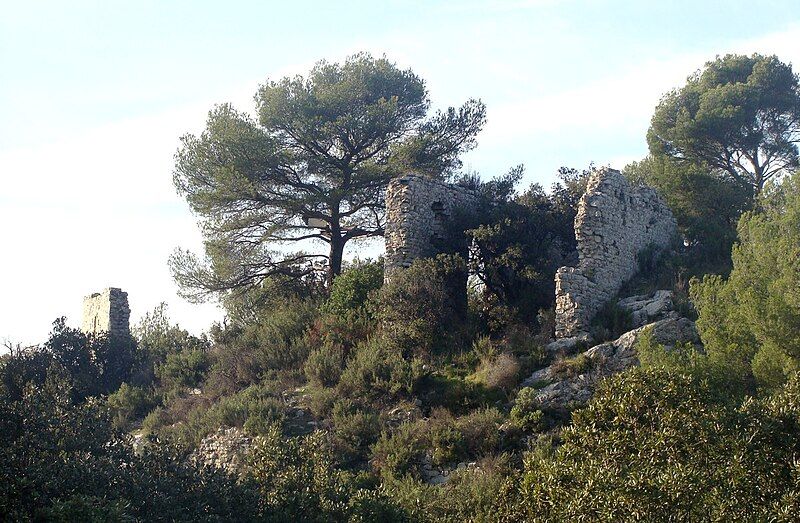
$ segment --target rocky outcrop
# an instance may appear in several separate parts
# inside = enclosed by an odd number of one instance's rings
[[[675,316],[673,298],[673,292],[668,290],[658,290],[651,294],[631,296],[617,302],[617,306],[621,309],[631,314],[632,327],[640,327],[668,316]]]
[[[253,440],[237,427],[223,428],[203,439],[194,454],[194,459],[200,464],[223,470],[231,474],[236,475],[242,471],[246,463],[246,458],[253,445]]]
[[[592,172],[589,177],[586,191],[580,200],[575,221],[575,230],[579,260],[577,267],[562,267],[556,273],[556,338],[579,338],[588,335],[590,323],[597,311],[617,294],[624,283],[636,274],[639,268],[639,257],[645,253],[654,254],[669,247],[676,233],[676,222],[670,210],[652,188],[631,185],[620,172],[609,168],[602,168]]]
[[[654,343],[664,346],[668,351],[678,343],[691,343],[699,346],[700,340],[694,324],[691,320],[667,314],[669,317],[637,328],[622,335],[615,340],[597,345],[573,358],[559,360],[549,366],[535,372],[523,382],[523,386],[538,388],[535,399],[541,410],[558,411],[569,410],[586,404],[592,396],[600,380],[639,364],[636,348],[638,342],[644,333],[649,333]]]

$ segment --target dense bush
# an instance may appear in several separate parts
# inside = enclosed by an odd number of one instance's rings
[[[369,295],[380,288],[383,283],[383,259],[362,263],[347,269],[335,279],[331,287],[329,295],[322,307],[323,312],[343,317],[347,317],[360,312],[365,308]]]
[[[453,300],[453,294],[462,292],[456,288],[465,284],[458,275],[463,275],[465,268],[463,260],[457,256],[440,255],[437,259],[418,259],[407,269],[398,272],[381,290],[377,305],[379,319],[385,336],[407,356],[414,355],[426,357],[432,354],[445,352],[461,341],[458,336],[458,328],[464,324],[464,319]]]
[[[498,333],[516,323],[536,325],[538,321],[538,311],[553,306],[555,293],[553,275],[558,267],[565,265],[574,254],[576,246],[573,225],[578,200],[584,189],[588,172],[562,168],[559,172],[560,182],[554,185],[549,195],[537,183],[518,195],[513,189],[522,177],[522,167],[517,167],[505,176],[482,185],[480,189],[490,197],[491,205],[486,206],[478,220],[480,224],[468,230],[467,235],[471,243],[470,268],[484,287],[479,299],[479,309],[490,330]]]
[[[332,434],[335,448],[343,457],[343,462],[353,462],[366,456],[370,446],[376,442],[380,434],[380,420],[378,414],[373,410],[364,408],[348,400],[340,400],[333,406],[331,418],[333,426]]]
[[[552,457],[532,455],[527,462],[523,481],[517,486],[509,486],[505,496],[499,498],[504,520],[551,521],[581,520],[628,521],[636,520],[789,521],[800,507],[800,485],[797,474],[796,457],[800,447],[800,382],[796,377],[775,399],[762,401],[748,400],[738,407],[708,402],[710,391],[704,382],[662,370],[635,370],[606,380],[589,406],[574,413],[573,424],[562,432],[563,443]]]
[[[113,415],[114,427],[121,429],[130,428],[133,422],[141,419],[151,411],[159,403],[151,390],[140,387],[132,386],[124,382],[117,391],[109,395],[107,401]]]
[[[800,174],[796,174],[780,186],[769,191],[762,204],[762,213],[745,213],[739,224],[739,242],[733,249],[733,268],[727,281],[718,276],[706,276],[702,282],[694,281],[691,290],[693,299],[699,312],[698,328],[710,358],[728,368],[732,378],[748,384],[754,379],[757,385],[769,389],[777,389],[795,372],[800,370]]]
[[[518,393],[510,413],[510,417],[511,421],[524,431],[535,431],[540,430],[543,426],[543,415],[535,398],[536,390],[530,387],[524,387]]]
[[[360,488],[355,478],[334,468],[335,460],[320,434],[299,438],[284,438],[277,427],[272,427],[256,444],[250,464],[250,475],[255,482],[261,495],[261,502],[269,513],[277,515],[272,521],[294,522],[299,521],[313,522],[342,521],[403,521],[405,517],[400,509],[389,500],[386,495],[376,490]]]
[[[405,359],[398,348],[394,347],[392,343],[381,337],[376,337],[362,344],[355,349],[355,353],[342,373],[338,386],[339,391],[346,397],[366,399],[377,402],[409,396],[413,393],[422,375],[422,363],[417,359]]]
[[[256,492],[226,476],[192,466],[184,454],[166,444],[140,456],[133,453],[125,438],[119,437],[112,428],[108,414],[102,403],[93,398],[80,403],[74,403],[71,381],[65,368],[57,364],[49,368],[44,384],[26,386],[21,397],[15,400],[0,394],[0,519],[7,521],[106,521],[190,521],[205,520],[228,521],[256,520],[261,516]]]
[[[212,404],[207,397],[190,395],[175,398],[163,407],[155,410],[144,420],[143,427],[147,432],[171,439],[187,446],[195,446],[205,437],[221,427],[238,427],[243,428],[252,435],[262,434],[268,427],[283,422],[286,408],[281,398],[267,383],[253,385],[234,394],[224,396]]]
[[[162,388],[168,390],[197,387],[203,381],[211,363],[208,353],[200,349],[187,349],[168,354],[164,362],[155,368],[155,374],[159,381]]]

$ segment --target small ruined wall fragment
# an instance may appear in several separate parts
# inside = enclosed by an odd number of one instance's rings
[[[94,293],[84,298],[82,322],[82,331],[88,334],[97,334],[104,332],[114,335],[126,335],[130,334],[129,320],[130,316],[127,293],[118,288],[109,287],[98,293]]]
[[[647,249],[664,250],[670,245],[676,233],[676,221],[667,206],[651,187],[631,185],[619,171],[608,168],[601,168],[590,173],[586,191],[579,203],[575,224],[575,230],[579,260],[578,267],[563,267],[558,269],[555,280],[556,288],[556,338],[566,338],[584,335],[589,332],[590,322],[600,308],[617,294],[624,283],[636,274],[639,268],[638,255]]]
[[[413,174],[409,174],[393,179],[389,184],[386,191],[385,264],[385,279],[388,281],[395,270],[409,267],[415,259],[435,256],[440,252],[439,248],[449,233],[450,220],[459,212],[468,213],[472,212],[477,208],[479,200],[476,194],[465,188]]]

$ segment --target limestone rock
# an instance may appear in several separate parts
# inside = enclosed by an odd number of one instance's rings
[[[231,474],[237,474],[242,471],[248,454],[252,448],[253,442],[241,429],[234,427],[229,428],[221,428],[215,433],[203,439],[192,457],[201,464],[223,470]]]
[[[582,356],[588,359],[587,370],[579,374],[571,376],[559,376],[559,369],[562,365],[556,363],[535,372],[523,382],[523,386],[540,387],[535,396],[537,402],[541,409],[555,411],[568,410],[586,404],[592,396],[599,380],[639,364],[636,348],[638,341],[645,332],[649,332],[654,342],[669,350],[677,343],[690,343],[699,346],[700,340],[693,321],[683,318],[677,318],[671,316],[625,333],[615,340],[597,345],[584,352]]]
[[[632,322],[634,327],[639,327],[665,317],[673,310],[673,295],[672,291],[666,290],[658,290],[651,294],[633,296],[620,300],[617,305],[622,309],[628,311],[631,315]]]
[[[409,267],[415,259],[435,256],[437,252],[437,244],[448,232],[449,221],[458,213],[473,213],[479,202],[478,196],[468,189],[460,186],[446,183],[419,175],[409,174],[393,179],[389,184],[386,191],[385,263],[385,277],[388,281],[395,270]]]
[[[111,335],[126,335],[130,334],[129,320],[130,316],[130,309],[128,303],[127,293],[118,288],[110,287],[100,292],[92,294],[84,298],[83,304],[82,325],[81,329],[84,333],[91,334],[107,333]]]

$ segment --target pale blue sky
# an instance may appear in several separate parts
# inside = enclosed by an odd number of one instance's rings
[[[165,262],[175,246],[199,247],[200,238],[191,215],[171,187],[172,156],[181,133],[200,130],[206,113],[213,103],[230,101],[247,110],[259,82],[286,74],[304,73],[317,59],[339,60],[360,49],[384,55],[426,78],[434,106],[455,105],[476,96],[487,104],[489,122],[476,150],[466,157],[466,166],[489,177],[519,163],[526,164],[528,180],[550,184],[559,165],[584,166],[590,161],[619,167],[646,154],[644,133],[658,98],[706,61],[726,52],[775,53],[784,61],[800,63],[800,12],[795,1],[562,1],[558,0],[357,2],[204,2],[164,1],[0,2],[0,246],[0,338],[28,343],[43,340],[54,317],[66,314],[73,325],[79,320],[81,296],[113,284],[129,292],[134,320],[162,300],[168,301],[173,318],[197,333],[220,315],[213,307],[189,305],[177,298]]]

